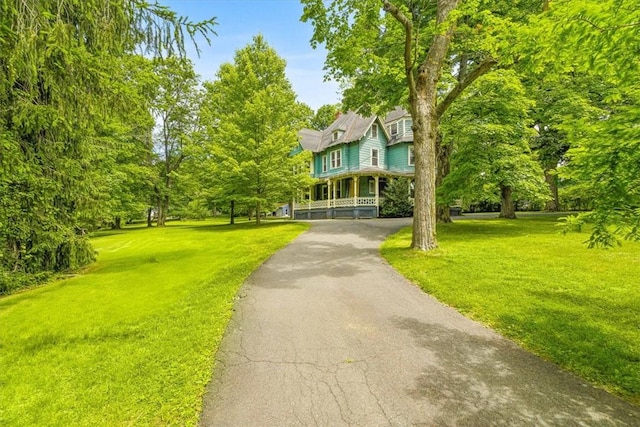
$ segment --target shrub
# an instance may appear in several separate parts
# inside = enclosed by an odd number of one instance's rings
[[[413,201],[410,197],[410,181],[406,178],[396,178],[389,181],[385,190],[383,193],[384,199],[380,209],[380,216],[385,217],[409,217],[413,215]]]

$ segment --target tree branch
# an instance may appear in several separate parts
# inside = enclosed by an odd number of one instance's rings
[[[410,91],[410,96],[414,92],[415,86],[415,79],[413,73],[414,63],[412,57],[413,33],[413,23],[398,7],[387,0],[383,0],[383,7],[384,11],[390,14],[403,26],[405,34],[404,53],[404,58],[405,72],[408,82]]]
[[[491,70],[492,67],[497,64],[497,61],[492,58],[488,58],[481,63],[472,71],[464,76],[450,92],[445,97],[441,103],[437,105],[436,113],[438,118],[440,118],[458,96],[471,84],[478,78]]]
[[[576,20],[584,22],[588,24],[600,32],[604,32],[617,30],[623,28],[633,27],[640,26],[640,22],[634,22],[627,24],[618,25],[607,27],[602,27],[598,25],[589,19],[584,17],[577,17]]]

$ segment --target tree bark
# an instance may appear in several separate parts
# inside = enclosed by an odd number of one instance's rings
[[[261,223],[261,202],[259,201],[257,202],[256,203],[256,225],[260,225]]]
[[[289,217],[292,221],[294,218],[294,199],[293,197],[289,199]]]
[[[120,230],[121,228],[121,217],[118,216],[114,218],[114,221],[111,228],[115,230]]]
[[[453,143],[442,144],[442,136],[438,134],[436,143],[437,149],[437,166],[436,189],[441,186],[444,180],[450,171],[450,159],[453,148]],[[439,204],[436,208],[436,216],[437,222],[444,223],[451,223],[452,221],[448,204]]]
[[[149,207],[147,210],[147,227],[152,227],[152,211],[153,211],[152,207]]]
[[[169,194],[158,197],[158,204],[157,227],[163,227],[166,225],[166,221],[169,204]]]
[[[170,171],[169,166],[166,166],[165,185],[164,191],[167,193],[159,195],[158,200],[158,213],[157,226],[162,227],[166,225],[166,218],[167,218],[170,201],[170,197],[169,195],[171,190],[172,184],[171,176],[169,175]]]
[[[230,203],[230,224],[233,225],[235,221],[235,202],[233,199]]]
[[[415,199],[412,240],[411,247],[420,250],[429,250],[437,247],[436,228],[436,146],[437,122],[435,116],[435,96],[425,84],[412,101],[414,129],[415,184]]]
[[[501,208],[499,216],[500,218],[511,219],[516,219],[515,208],[512,197],[512,189],[510,186],[502,185],[500,186],[501,192]]]
[[[415,43],[413,22],[396,6],[388,0],[383,0],[384,10],[389,13],[403,26],[405,35],[404,50],[404,63],[409,92],[409,102],[413,121],[415,168],[415,201],[411,247],[420,250],[429,250],[437,247],[436,230],[436,139],[438,131],[437,96],[436,88],[441,76],[441,72],[453,32],[453,24],[443,33],[435,35],[424,60],[416,69],[414,54]],[[457,7],[459,0],[437,0],[436,24],[441,25],[445,23],[451,11]]]
[[[549,187],[552,196],[551,200],[547,201],[544,210],[547,211],[556,212],[560,209],[559,200],[559,196],[557,182],[557,177],[554,170],[548,169],[544,171],[545,180]]]

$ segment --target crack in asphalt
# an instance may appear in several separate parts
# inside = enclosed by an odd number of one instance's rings
[[[400,276],[377,252],[386,235],[410,223],[406,220],[317,221],[310,229],[272,257],[250,276],[235,300],[234,313],[215,359],[216,369],[204,400],[200,426],[416,426],[497,425],[520,426],[578,426],[591,425],[640,426],[640,409],[591,386],[526,352],[489,329],[470,320],[436,301]]]

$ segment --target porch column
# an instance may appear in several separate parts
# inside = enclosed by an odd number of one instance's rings
[[[333,196],[334,204],[337,196],[337,186],[338,186],[340,181],[338,180],[336,180],[332,188],[333,192]],[[334,205],[335,207],[335,204]]]
[[[330,179],[328,179],[327,184],[328,189],[327,190],[327,208],[329,208],[331,207],[332,189],[332,183]]]
[[[375,197],[376,213],[376,217],[380,216],[379,215],[379,177],[377,174],[375,177]]]
[[[357,206],[357,201],[359,189],[359,177],[356,175],[354,178],[354,207]]]

